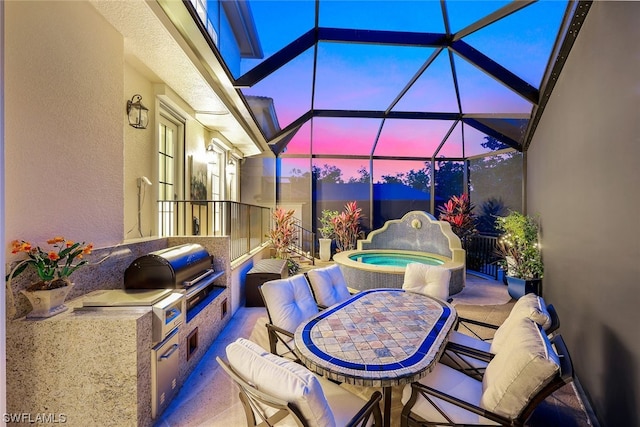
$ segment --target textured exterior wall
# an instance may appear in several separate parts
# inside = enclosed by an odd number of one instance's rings
[[[76,240],[87,239],[100,246],[121,242],[123,234],[123,131],[125,116],[123,100],[123,41],[121,36],[101,18],[88,2],[5,2],[5,153],[7,161],[5,170],[6,200],[10,201],[6,214],[6,238],[10,240],[22,238],[43,241],[58,234]]]
[[[545,264],[544,297],[557,308],[562,323],[560,330],[568,345],[579,380],[590,398],[597,416],[604,426],[640,426],[640,341],[638,337],[638,279],[640,275],[640,223],[637,219],[640,208],[640,169],[637,164],[640,157],[640,56],[638,46],[640,38],[640,2],[594,2],[570,54],[540,123],[528,153],[527,200],[529,214],[541,214],[542,250]]]

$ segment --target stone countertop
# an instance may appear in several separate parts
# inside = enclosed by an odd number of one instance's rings
[[[67,426],[117,426],[128,425],[151,426],[151,361],[149,356],[152,346],[152,315],[150,307],[86,311],[82,309],[83,296],[66,302],[69,310],[49,318],[36,320],[23,318],[7,322],[7,337],[13,348],[7,355],[7,413],[51,414],[64,415]]]

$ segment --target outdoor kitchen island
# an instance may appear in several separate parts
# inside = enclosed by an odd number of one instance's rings
[[[224,257],[216,257],[214,263],[216,270],[225,272],[215,279],[216,289],[207,296],[177,328],[167,332],[168,349],[158,352],[158,340],[154,333],[154,306],[118,307],[95,310],[87,309],[86,302],[102,292],[109,293],[125,292],[121,289],[97,289],[66,302],[67,311],[49,318],[33,320],[23,317],[7,321],[7,336],[11,346],[7,352],[7,416],[15,420],[7,425],[27,422],[43,426],[53,422],[73,426],[138,426],[145,427],[153,425],[152,402],[158,377],[154,376],[154,357],[165,356],[177,361],[177,375],[174,388],[178,390],[231,317],[231,278],[229,261]],[[160,395],[156,400],[159,407],[156,419],[172,398]],[[174,295],[177,290],[152,290],[147,292]]]
[[[81,311],[83,297],[67,302],[68,311],[48,319],[33,321],[24,318],[7,323],[7,334],[16,338],[14,351],[9,352],[7,360],[7,382],[11,391],[7,396],[7,414],[29,414],[32,421],[39,415],[42,420],[53,419],[70,426],[152,426],[152,312],[141,308],[121,309],[110,311]],[[203,319],[198,326],[199,333],[214,336],[221,330],[220,305],[227,296],[227,289],[197,315],[190,323]],[[179,328],[180,371],[178,389],[191,371],[187,365],[187,345],[191,327]],[[204,321],[215,318],[220,321]],[[200,351],[203,355],[207,348]]]

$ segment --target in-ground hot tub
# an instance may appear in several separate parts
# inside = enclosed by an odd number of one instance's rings
[[[427,213],[419,211],[408,212],[401,220],[387,221],[382,228],[371,232],[366,240],[358,241],[358,250],[337,253],[333,258],[340,267],[348,286],[352,288],[362,290],[376,288],[401,288],[404,278],[405,267],[408,263],[417,262],[448,268],[451,272],[449,295],[457,294],[465,287],[465,252],[458,237],[452,232],[448,223],[437,220]]]

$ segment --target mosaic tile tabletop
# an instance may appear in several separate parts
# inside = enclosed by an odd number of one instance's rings
[[[305,365],[317,373],[340,382],[371,387],[386,387],[413,382],[425,376],[440,357],[457,316],[455,309],[447,303],[427,296],[398,289],[373,289],[361,292],[341,304],[326,309],[298,327],[295,333],[296,351]]]

